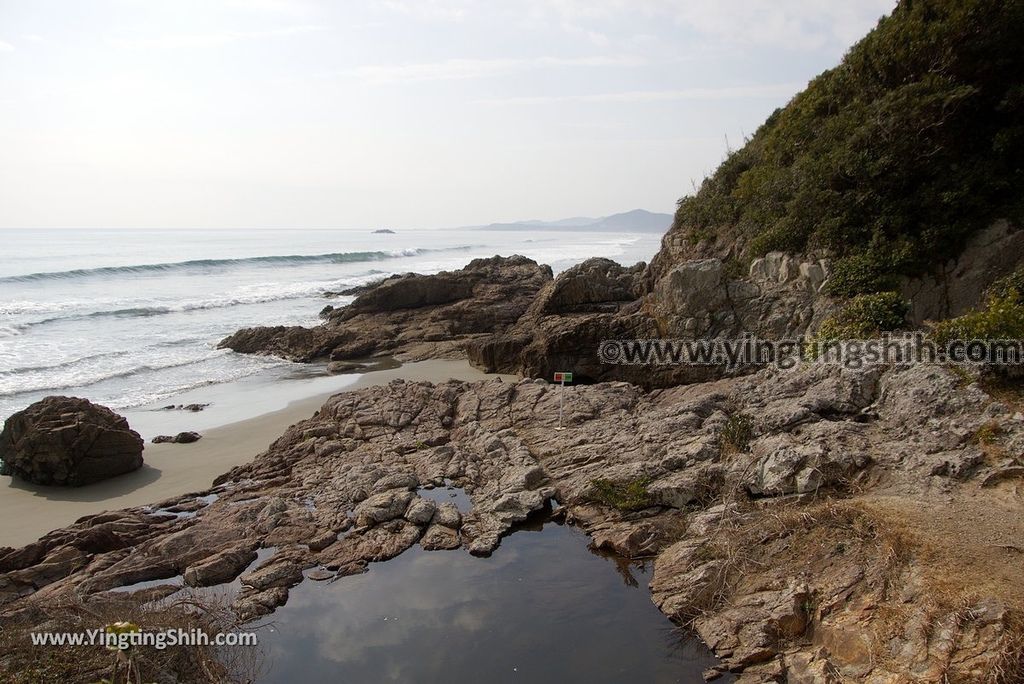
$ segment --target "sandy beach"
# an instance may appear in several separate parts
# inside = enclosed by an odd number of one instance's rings
[[[290,402],[285,408],[203,431],[203,439],[193,444],[147,444],[144,453],[145,465],[135,472],[96,484],[78,488],[43,487],[25,483],[8,476],[0,477],[0,546],[16,547],[33,542],[50,531],[70,524],[81,517],[102,512],[154,503],[173,496],[208,488],[216,477],[237,465],[249,461],[263,450],[289,426],[312,415],[334,392],[327,392]],[[399,378],[413,381],[478,380],[499,377],[508,380],[515,377],[488,375],[473,368],[465,361],[434,360],[407,364],[397,368],[363,374],[340,391],[348,391],[387,382]]]

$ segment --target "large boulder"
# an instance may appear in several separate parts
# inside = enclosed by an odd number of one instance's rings
[[[85,485],[136,470],[142,466],[143,439],[130,428],[126,419],[107,408],[79,398],[58,396],[50,396],[9,417],[0,436],[0,474],[11,475],[36,484],[74,486]]]

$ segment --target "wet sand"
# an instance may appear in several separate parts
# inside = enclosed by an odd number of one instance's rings
[[[294,401],[282,409],[237,422],[203,431],[203,439],[193,444],[147,444],[144,453],[145,465],[137,471],[103,482],[78,488],[45,487],[28,484],[6,476],[0,476],[0,546],[20,546],[33,542],[51,530],[66,526],[83,516],[157,502],[170,497],[209,488],[215,478],[235,466],[249,461],[265,449],[289,426],[312,415],[335,391]],[[399,378],[413,381],[480,380],[498,377],[480,372],[464,361],[436,360],[409,364],[398,368],[366,373],[340,391],[347,391],[384,383]],[[500,376],[507,380],[514,380],[513,376]]]

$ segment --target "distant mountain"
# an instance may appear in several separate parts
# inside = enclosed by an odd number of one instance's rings
[[[652,212],[641,209],[631,211],[598,218],[586,217],[576,217],[550,221],[530,220],[508,223],[496,223],[475,227],[482,230],[496,230],[547,229],[567,231],[605,231],[628,232],[651,232],[664,233],[672,223],[672,215]]]

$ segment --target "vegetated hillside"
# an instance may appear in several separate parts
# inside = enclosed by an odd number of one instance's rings
[[[714,244],[720,254],[727,245],[733,257],[747,259],[775,250],[829,252],[839,257],[829,288],[833,294],[847,296],[890,289],[897,274],[919,274],[960,251],[966,238],[998,217],[1019,221],[1024,213],[1024,52],[1024,0],[904,0],[850,51],[839,66],[818,76],[785,107],[777,111],[703,183],[697,195],[681,199],[668,240],[694,255]],[[672,254],[659,255],[658,271],[671,266]]]

